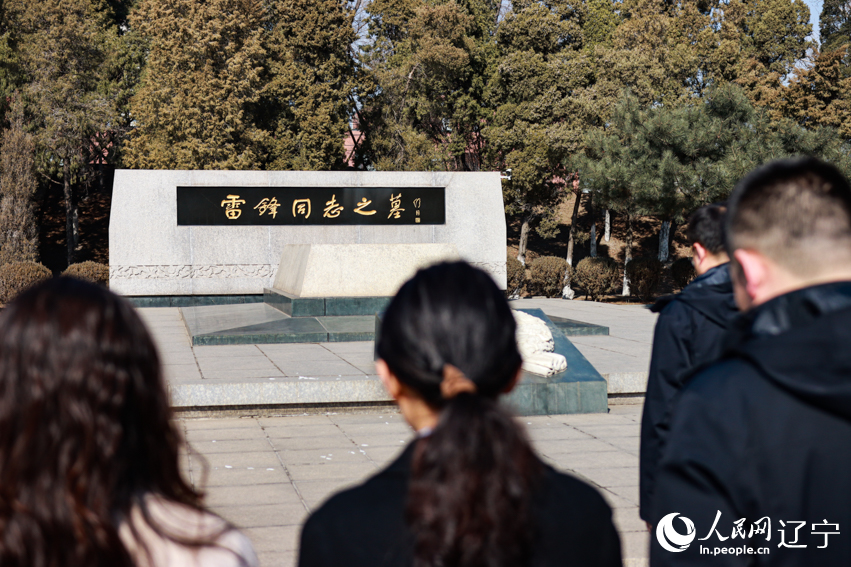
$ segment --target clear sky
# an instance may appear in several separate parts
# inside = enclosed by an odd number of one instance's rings
[[[822,8],[823,0],[804,0],[810,9],[811,17],[810,22],[813,27],[813,36],[818,40],[819,34],[819,16]]]

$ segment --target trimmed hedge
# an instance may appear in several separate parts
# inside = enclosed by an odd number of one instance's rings
[[[629,280],[631,291],[643,301],[650,301],[653,297],[656,289],[661,281],[663,272],[663,264],[657,257],[639,257],[631,260],[626,266],[626,274]]]
[[[52,277],[52,272],[42,264],[34,262],[12,262],[0,266],[0,304],[4,304],[8,303],[20,293],[35,284]]]
[[[84,261],[86,262],[71,264],[61,275],[76,278],[98,284],[108,288],[109,278],[109,269],[107,265],[91,261]]]
[[[547,297],[561,297],[562,291],[564,287],[565,274],[568,273],[569,278],[569,266],[564,258],[552,256],[543,256],[535,259],[529,264],[530,273],[529,278],[529,287],[533,295],[543,295]]]
[[[614,292],[620,283],[620,270],[618,265],[613,259],[606,257],[586,257],[579,262],[574,269],[571,282],[572,286],[583,291],[586,297],[590,296],[595,302],[602,295]]]
[[[687,285],[696,277],[696,272],[690,258],[680,258],[673,262],[670,268],[671,276],[676,286],[680,289],[684,288]]]
[[[526,282],[526,268],[518,259],[513,256],[509,256],[505,263],[505,267],[508,274],[508,288],[504,292],[510,297],[519,294]]]

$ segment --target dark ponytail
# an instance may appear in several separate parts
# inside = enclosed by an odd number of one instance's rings
[[[377,351],[400,381],[417,392],[430,405],[441,412],[435,431],[416,442],[406,518],[414,536],[414,566],[503,567],[528,564],[535,530],[530,513],[532,492],[543,468],[521,428],[495,398],[511,384],[522,362],[515,341],[515,321],[501,292],[487,274],[462,262],[441,264],[421,271],[400,290],[385,313]],[[455,395],[440,391],[449,367],[458,370],[463,379],[473,383]]]

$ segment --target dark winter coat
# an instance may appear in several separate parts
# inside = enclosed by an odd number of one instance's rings
[[[396,461],[361,485],[335,495],[310,516],[302,530],[298,566],[303,567],[396,567],[412,565],[413,537],[405,523],[405,509],[414,443],[411,443]],[[581,481],[546,467],[544,480],[533,503],[533,516],[537,524],[538,534],[529,565],[535,566],[559,566],[566,565],[604,567],[622,567],[619,538],[613,524],[611,510],[597,491]]]
[[[660,313],[655,330],[651,360],[642,418],[639,473],[640,483],[640,516],[646,521],[650,521],[656,472],[667,432],[670,406],[683,384],[684,378],[698,366],[714,361],[720,356],[725,335],[733,320],[739,313],[734,301],[732,286],[727,263],[713,268],[698,277],[679,294],[662,298],[650,309]]]
[[[657,533],[651,539],[651,566],[688,565],[851,566],[851,281],[810,287],[775,298],[744,315],[731,333],[730,346],[720,361],[701,371],[684,387],[673,411],[671,428],[658,475],[654,523],[670,524],[671,520],[682,544],[689,538],[686,521],[669,515],[675,513],[692,521],[696,537],[682,553],[663,550]],[[744,547],[769,553],[714,556],[700,553],[701,548]],[[754,523],[764,518],[770,521],[770,538],[751,530]],[[717,515],[718,522],[709,539],[702,540],[709,532]],[[803,548],[780,547],[780,543],[807,546]],[[742,531],[737,533],[734,522],[741,519]]]

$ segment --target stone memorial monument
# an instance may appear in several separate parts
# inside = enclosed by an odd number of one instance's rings
[[[298,295],[309,296],[310,282],[350,286],[378,285],[396,265],[399,273],[411,273],[412,268],[439,256],[460,257],[490,273],[501,288],[506,286],[505,250],[506,234],[501,185],[498,173],[234,171],[179,171],[116,170],[110,224],[110,288],[145,305],[194,305],[262,301],[264,290],[274,288],[276,282],[301,281]],[[392,295],[393,284],[367,295]],[[335,295],[350,293],[341,287]]]

